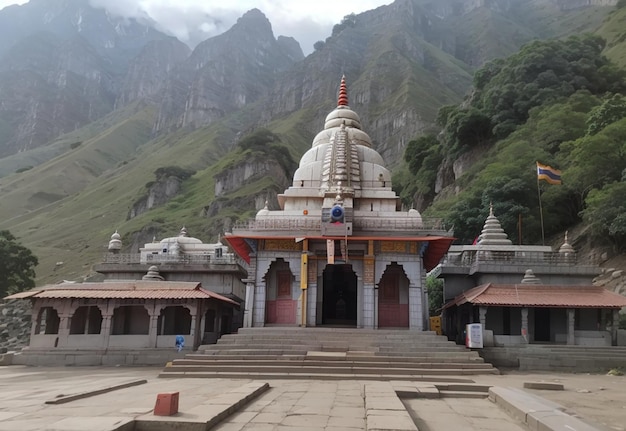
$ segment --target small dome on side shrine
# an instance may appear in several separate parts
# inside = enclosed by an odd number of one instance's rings
[[[117,230],[111,236],[108,247],[108,250],[113,252],[120,251],[122,247],[122,244],[121,237]]]
[[[537,284],[535,285],[542,284],[542,283],[540,279],[534,275],[533,269],[529,269],[525,271],[525,274],[521,282],[521,284]]]
[[[574,248],[568,243],[568,233],[566,230],[565,235],[564,242],[559,249],[559,253],[564,254],[575,254],[576,252]]]
[[[269,204],[267,200],[265,202],[265,206],[260,210],[257,212],[256,217],[257,218],[266,216],[270,214],[270,211],[268,207]]]
[[[160,274],[158,268],[158,267],[153,265],[149,267],[148,272],[142,278],[142,280],[151,281],[163,281],[164,279]]]
[[[477,243],[479,245],[512,245],[512,241],[508,237],[501,225],[499,221],[495,216],[493,212],[493,205],[490,203],[490,213],[485,222]]]

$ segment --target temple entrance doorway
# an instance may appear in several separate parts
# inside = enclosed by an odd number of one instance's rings
[[[323,272],[322,324],[327,325],[337,325],[356,326],[357,322],[357,277],[350,264],[337,264],[335,265],[327,265]]]
[[[293,275],[287,262],[280,258],[271,264],[266,279],[266,300],[265,304],[266,308],[265,319],[265,323],[270,324],[287,324],[291,325],[296,324],[296,310],[297,302],[294,298],[293,291]]]
[[[378,289],[378,327],[397,328],[409,328],[409,321],[408,288],[409,282],[402,267],[395,263],[388,265],[381,279]]]

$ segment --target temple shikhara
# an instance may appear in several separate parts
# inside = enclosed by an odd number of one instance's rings
[[[402,211],[399,196],[392,190],[391,175],[382,158],[373,148],[371,139],[362,128],[359,117],[349,106],[345,78],[341,82],[337,106],[326,118],[323,130],[314,138],[311,148],[303,155],[290,187],[277,197],[281,209],[270,210],[267,206],[259,211],[254,220],[238,225],[223,238],[248,264],[243,326],[256,327],[272,324],[315,326],[328,324],[354,326],[360,328],[402,327],[420,331],[427,328],[428,304],[424,283],[426,272],[438,264],[454,240],[437,220],[423,219],[417,210]]]

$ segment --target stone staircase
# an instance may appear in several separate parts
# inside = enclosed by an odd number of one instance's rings
[[[626,347],[603,347],[556,345],[547,345],[531,344],[526,346],[516,347],[493,347],[482,349],[481,354],[485,359],[499,366],[509,368],[516,368],[522,371],[586,372],[605,372],[614,368],[626,368]]]
[[[267,327],[263,328],[241,328],[238,334],[225,335],[215,345],[201,346],[196,353],[186,355],[184,359],[176,359],[160,373],[160,377],[268,378],[317,379],[407,380],[430,381],[467,382],[469,376],[480,374],[497,374],[498,370],[481,358],[478,353],[457,345],[432,332],[410,332],[406,330],[370,330],[360,329]]]

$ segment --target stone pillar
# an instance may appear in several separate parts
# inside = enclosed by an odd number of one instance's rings
[[[33,307],[33,308],[31,312],[31,330],[30,332],[31,336],[36,334],[38,324],[40,323],[40,315],[39,315],[41,308],[39,307]]]
[[[254,302],[252,306],[253,310],[252,319],[252,327],[262,327],[265,325],[266,289],[266,283],[265,278],[270,268],[272,262],[275,258],[274,256],[270,256],[265,253],[264,255],[251,257],[251,264],[253,258],[255,261],[255,265],[249,271],[249,279],[254,279]],[[253,277],[250,277],[250,271],[255,270]]]
[[[378,313],[379,289],[377,285],[373,290],[374,296],[374,300],[373,298],[374,304],[374,321],[373,325],[374,329],[378,329]]]
[[[529,343],[528,322],[528,313],[529,311],[527,307],[523,307],[521,310],[521,333],[522,337],[527,344]]]
[[[103,335],[103,348],[109,348],[109,343],[110,337],[112,330],[112,319],[113,313],[115,306],[115,300],[108,300],[105,304],[97,305],[99,306],[102,317],[101,329],[100,334]]]
[[[575,310],[573,309],[567,309],[567,345],[575,345]]]
[[[102,315],[101,333],[104,337],[103,338],[103,348],[109,348],[109,343],[112,327],[111,329],[112,321],[112,313],[105,312]]]
[[[483,306],[479,306],[479,322],[481,325],[483,331],[485,330],[486,326],[486,316],[488,308],[489,307]]]
[[[259,280],[256,285],[254,295],[255,298],[253,320],[253,327],[263,327],[265,320],[265,311],[266,289],[266,284],[264,280],[263,281]]]
[[[422,290],[420,286],[412,284],[410,279],[409,290],[409,329],[412,330],[422,331],[424,328],[422,294]]]
[[[206,303],[200,308],[199,309],[199,314],[201,311],[200,318],[200,323],[198,328],[199,334],[199,345],[202,345],[204,341],[204,330],[206,323]]]
[[[612,312],[611,336],[611,340],[612,346],[616,346],[618,345],[618,341],[619,317],[619,309],[613,309]]]
[[[193,306],[190,310],[191,314],[191,319],[190,332],[189,336],[192,341],[192,348],[195,349],[198,345],[198,340],[196,339],[196,335],[198,332],[196,327],[197,317],[197,308]]]
[[[158,347],[157,346],[158,326],[158,320],[162,307],[161,305],[154,304],[153,307],[147,307],[150,319],[149,328],[149,335],[148,333],[149,341],[149,345],[154,348]]]
[[[59,324],[59,329],[58,333],[59,341],[57,345],[59,347],[66,347],[68,343],[68,339],[70,330],[70,324],[72,315],[66,312],[59,314],[60,323]]]
[[[308,284],[307,293],[307,326],[316,326],[317,310],[317,278],[318,264],[317,260],[313,259],[308,259],[308,271],[307,280]]]
[[[374,256],[369,255],[366,256],[364,261],[363,288],[363,327],[367,329],[373,329],[378,327],[377,315],[378,307],[378,290],[375,286],[375,260]]]
[[[254,303],[254,295],[255,291],[253,282],[248,281],[246,284],[246,289],[244,306],[243,327],[252,327],[252,323],[253,319],[252,320],[254,309],[253,307]]]

